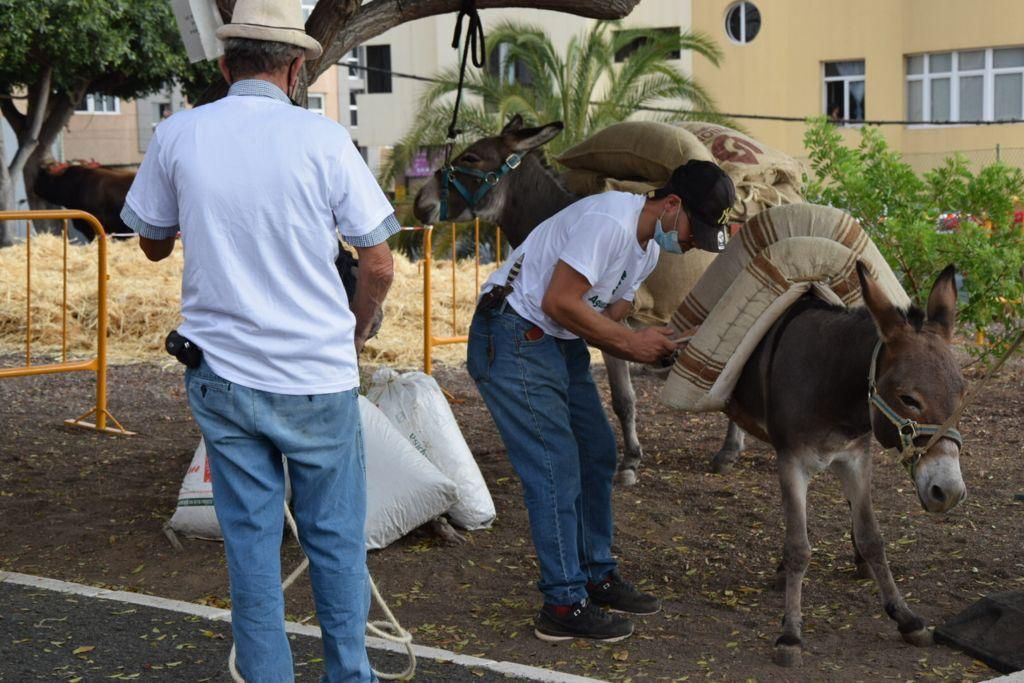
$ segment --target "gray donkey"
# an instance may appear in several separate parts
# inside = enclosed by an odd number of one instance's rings
[[[958,464],[962,440],[954,425],[943,426],[954,417],[966,387],[951,347],[956,313],[955,271],[951,265],[937,279],[928,298],[927,317],[918,310],[901,311],[891,304],[860,262],[856,265],[865,307],[850,309],[831,306],[809,296],[797,302],[771,327],[745,365],[726,413],[746,430],[775,447],[785,520],[785,539],[780,574],[784,576],[785,604],[782,633],[775,645],[774,660],[785,667],[801,664],[801,590],[811,551],[807,534],[807,489],[811,477],[828,468],[839,478],[852,513],[855,562],[868,568],[879,587],[884,611],[895,621],[904,640],[915,645],[928,645],[932,638],[923,621],[906,604],[892,578],[871,501],[872,435],[885,447],[899,449],[923,508],[932,513],[949,511],[965,498],[966,490]]]
[[[523,119],[516,114],[497,136],[480,139],[469,146],[450,163],[453,169],[447,181],[447,220],[458,222],[469,221],[475,216],[500,226],[513,248],[519,245],[536,226],[579,198],[563,187],[535,151],[561,132],[563,125],[557,122],[534,128],[523,128]],[[622,427],[624,451],[615,480],[622,485],[634,485],[643,453],[636,431],[636,398],[629,372],[629,362],[603,354],[610,385],[613,409]],[[421,189],[415,198],[414,211],[417,219],[428,224],[439,222],[442,190],[445,184],[444,169],[440,169]],[[721,472],[735,461],[743,447],[743,432],[730,422],[725,442],[713,459],[713,468]],[[469,196],[465,197],[452,185],[457,180]]]

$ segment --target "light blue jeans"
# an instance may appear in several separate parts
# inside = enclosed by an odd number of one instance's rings
[[[322,631],[326,675],[322,680],[333,683],[374,681],[365,646],[365,627],[369,606],[369,588],[364,535],[366,504],[365,464],[357,390],[317,395],[283,395],[254,390],[227,381],[214,374],[204,361],[199,368],[186,370],[185,383],[191,409],[205,440],[211,472],[216,513],[224,538],[232,605],[232,631],[236,646],[238,669],[248,683],[294,681],[292,657],[285,630],[280,554],[284,524],[284,475],[281,454],[287,458],[294,514],[303,548],[310,561],[310,575],[317,614]]]
[[[471,323],[467,367],[497,425],[511,462],[521,480],[541,576],[538,586],[548,604],[572,604],[587,597],[586,583],[605,576],[618,566],[611,553],[613,532],[612,489],[617,457],[616,441],[591,374],[589,348],[581,339],[561,340],[545,334],[532,341],[526,334],[533,324],[506,305],[504,311],[477,311]]]

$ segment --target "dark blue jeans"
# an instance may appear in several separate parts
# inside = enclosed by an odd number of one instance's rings
[[[583,340],[561,340],[545,334],[532,341],[525,335],[534,325],[506,306],[504,311],[477,311],[470,328],[467,366],[501,434],[510,461],[521,480],[541,575],[538,585],[548,604],[571,604],[587,597],[586,580],[601,578],[617,567],[611,552],[613,525],[611,497],[617,454],[616,441],[592,377],[588,347]]]

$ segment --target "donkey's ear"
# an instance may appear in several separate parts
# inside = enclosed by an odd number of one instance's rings
[[[524,123],[521,114],[514,114],[502,130],[500,134],[503,135],[515,132],[521,129]]]
[[[883,341],[888,342],[892,340],[898,332],[908,324],[905,316],[887,297],[864,263],[858,260],[856,266],[863,299],[875,322]]]
[[[955,328],[957,291],[955,279],[956,271],[955,266],[950,263],[937,278],[929,295],[927,306],[927,321],[934,324],[947,340],[952,340]]]
[[[527,152],[541,146],[549,141],[562,131],[564,125],[560,122],[554,122],[541,127],[521,129],[504,137],[513,152]]]

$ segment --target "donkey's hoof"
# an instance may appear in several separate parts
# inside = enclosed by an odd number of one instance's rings
[[[934,643],[934,639],[932,631],[927,628],[922,628],[917,630],[901,634],[902,639],[907,643],[917,647],[931,647]]]
[[[870,569],[866,562],[856,563],[855,564],[853,575],[854,579],[872,579],[873,577]]]
[[[738,453],[723,450],[719,450],[713,457],[710,463],[710,471],[717,474],[724,474],[730,471],[738,458]]]
[[[637,482],[637,474],[635,468],[628,468],[617,471],[614,479],[614,483],[620,486],[627,487],[635,485]]]
[[[802,650],[800,645],[793,645],[777,644],[774,648],[772,659],[775,664],[782,667],[800,667],[802,664]]]

